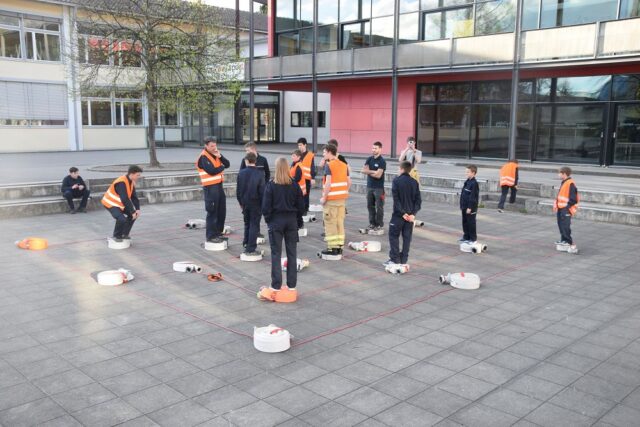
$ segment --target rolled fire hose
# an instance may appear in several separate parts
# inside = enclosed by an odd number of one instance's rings
[[[174,262],[173,265],[173,271],[177,272],[196,273],[201,273],[203,268],[199,266],[192,262],[188,261],[182,261],[180,262]]]
[[[106,286],[117,286],[132,281],[134,277],[130,270],[121,268],[117,270],[109,270],[101,272],[97,274],[97,281],[99,285]]]
[[[19,241],[15,242],[16,246],[22,249],[31,250],[42,250],[48,248],[48,243],[47,239],[34,237],[29,237]]]

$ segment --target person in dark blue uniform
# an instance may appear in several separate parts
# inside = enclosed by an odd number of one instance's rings
[[[466,169],[466,180],[460,194],[460,206],[462,217],[463,237],[458,241],[472,243],[477,241],[476,223],[476,219],[479,200],[479,186],[476,180],[477,167],[474,165],[469,165]]]
[[[282,271],[281,262],[282,242],[284,238],[288,266],[287,271],[287,287],[291,290],[295,290],[297,283],[297,253],[298,229],[303,227],[304,200],[301,188],[290,176],[289,166],[286,158],[281,157],[276,160],[274,179],[266,185],[262,203],[262,212],[268,226],[271,254],[271,287],[262,289],[259,295],[261,299],[271,300],[275,301],[276,296],[282,286]]]
[[[258,170],[262,172],[264,176],[264,182],[267,183],[270,179],[271,175],[269,167],[268,160],[263,156],[258,153],[257,148],[257,144],[254,142],[247,142],[244,147],[247,154],[252,153],[256,155],[256,161],[255,166]],[[241,162],[240,166],[240,170],[242,170],[248,166],[245,157]]]
[[[246,255],[260,255],[257,251],[257,240],[262,213],[261,212],[262,199],[265,187],[264,172],[255,167],[257,158],[256,154],[249,152],[244,159],[246,167],[239,171],[237,179],[236,196],[242,210],[244,222],[244,232],[243,243]]]
[[[229,162],[218,150],[216,137],[211,136],[204,139],[204,149],[197,161],[196,165],[202,182],[204,195],[205,208],[207,212],[206,221],[206,240],[213,243],[221,243],[225,240],[222,235],[226,218],[226,196],[223,189],[223,171],[230,166]]]
[[[69,206],[69,213],[74,214],[78,212],[86,213],[86,207],[90,195],[90,191],[82,178],[79,174],[79,170],[75,167],[71,167],[69,170],[69,174],[62,180],[61,190],[65,199],[66,199]],[[73,200],[75,198],[81,198],[80,205],[76,211]]]
[[[399,164],[399,176],[394,179],[392,183],[393,211],[389,226],[389,243],[390,245],[389,260],[383,264],[407,264],[416,213],[421,209],[421,196],[418,183],[415,179],[410,176],[412,168],[411,162],[404,161]],[[403,243],[401,253],[399,249],[399,238],[402,234]]]
[[[383,230],[384,224],[384,207],[385,193],[384,186],[385,180],[386,162],[382,156],[382,143],[378,141],[373,143],[372,150],[373,155],[366,159],[362,172],[367,176],[367,205],[369,216],[369,224],[368,229],[378,231]]]

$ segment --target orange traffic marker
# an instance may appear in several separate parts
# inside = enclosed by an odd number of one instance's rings
[[[34,250],[43,250],[48,248],[48,243],[47,239],[41,238],[30,237],[14,243],[21,249]]]

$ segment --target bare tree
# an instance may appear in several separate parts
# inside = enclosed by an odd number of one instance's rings
[[[80,91],[84,94],[100,91],[127,90],[144,94],[148,119],[147,138],[151,166],[159,166],[156,151],[155,131],[157,106],[176,109],[178,104],[186,111],[209,112],[214,110],[213,98],[223,93],[232,104],[239,95],[241,84],[237,66],[238,57],[234,49],[234,29],[223,23],[221,9],[204,4],[201,0],[190,1],[178,0],[84,0],[78,14],[75,42],[78,44],[72,48],[73,63],[80,64],[79,77]]]

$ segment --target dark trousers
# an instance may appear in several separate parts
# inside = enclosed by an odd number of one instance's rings
[[[557,215],[557,222],[561,237],[561,240],[570,244],[574,244],[571,235],[571,216],[566,208],[558,210]]]
[[[477,240],[476,227],[476,211],[469,214],[466,213],[466,210],[462,210],[462,215],[463,239],[466,240],[475,242]]]
[[[261,217],[261,207],[258,205],[253,206],[249,205],[244,207],[243,211],[244,229],[243,246],[244,244],[247,252],[254,252],[257,248],[257,239],[259,232]]]
[[[305,181],[306,189],[306,193],[304,196],[305,210],[305,214],[309,213],[310,199],[311,181],[307,180]]]
[[[217,184],[203,187],[205,206],[207,212],[206,221],[206,239],[208,240],[220,237],[223,232],[226,216],[226,196],[223,190],[222,184]]]
[[[389,226],[389,244],[390,246],[389,257],[394,263],[407,264],[413,230],[413,223],[404,220],[400,215],[393,214]],[[402,252],[399,251],[399,238],[401,234],[403,241],[402,246]]]
[[[108,209],[108,210],[112,216],[116,221],[114,229],[113,236],[115,238],[121,239],[125,237],[129,237],[132,228],[135,221],[131,215],[126,214],[117,207],[112,207]]]
[[[367,205],[369,216],[369,224],[378,227],[383,227],[384,225],[383,216],[384,218],[384,199],[385,197],[384,188],[367,188]]]
[[[502,186],[501,189],[502,193],[501,194],[500,200],[498,205],[498,209],[503,209],[509,189],[511,189],[511,195],[510,193],[509,203],[511,204],[515,203],[517,190],[515,186]]]
[[[66,199],[70,209],[73,210],[75,209],[73,199],[77,198],[81,198],[79,209],[83,209],[86,208],[89,196],[90,196],[90,190],[86,188],[82,190],[72,189],[73,190],[68,190],[63,193],[63,197]]]
[[[297,254],[298,228],[297,219],[295,214],[282,214],[274,216],[272,221],[268,225],[268,231],[271,253],[271,287],[274,289],[280,289],[282,284],[282,269],[281,264],[282,242],[284,240],[287,259],[287,286],[290,288],[295,288],[297,283]]]

